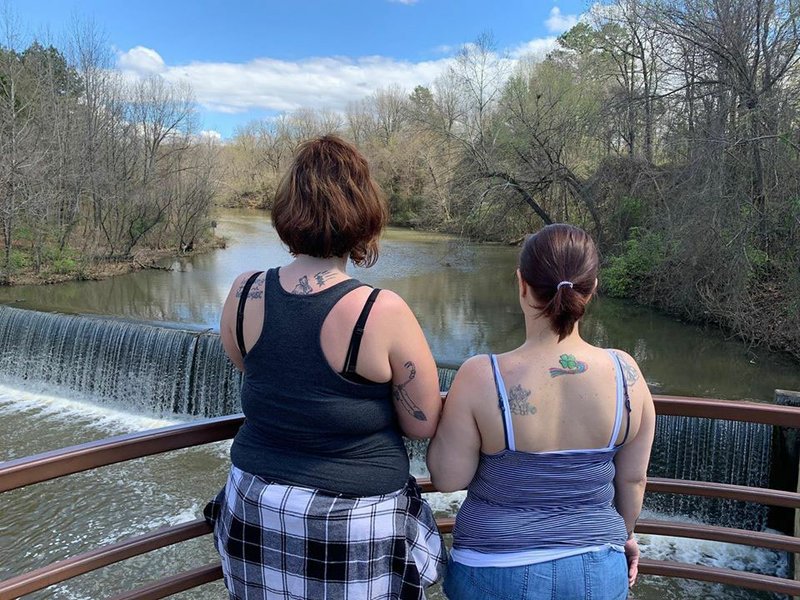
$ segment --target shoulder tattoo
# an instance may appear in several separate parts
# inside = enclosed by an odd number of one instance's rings
[[[520,415],[534,415],[537,411],[536,407],[530,404],[528,400],[532,392],[518,384],[510,388],[508,396],[511,414]]]
[[[265,278],[258,277],[249,290],[247,295],[247,299],[258,299],[263,298]],[[245,278],[240,285],[235,295],[237,299],[241,298],[245,286],[246,280]]]
[[[624,356],[617,352],[614,353],[618,357],[626,381],[629,386],[633,385],[638,381],[639,377],[639,373],[636,368],[631,365],[629,361],[626,360]]]

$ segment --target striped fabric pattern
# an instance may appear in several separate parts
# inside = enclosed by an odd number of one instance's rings
[[[609,544],[623,546],[628,536],[624,521],[613,505],[614,492],[613,481],[615,472],[613,458],[618,449],[611,448],[590,452],[527,453],[507,450],[491,455],[483,454],[476,474],[468,490],[468,494],[457,515],[454,531],[454,547],[488,553],[521,552],[534,548],[555,550]]]

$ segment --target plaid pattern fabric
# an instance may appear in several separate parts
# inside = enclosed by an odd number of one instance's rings
[[[272,483],[232,467],[225,489],[205,509],[206,518],[213,525],[215,545],[221,556],[225,581],[231,600],[314,599],[344,600],[425,599],[424,588],[432,584],[441,576],[446,560],[446,551],[429,506],[421,497],[420,489],[412,477],[404,489],[385,495],[356,498],[347,498],[307,488]]]

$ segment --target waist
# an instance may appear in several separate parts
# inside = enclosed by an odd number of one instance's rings
[[[340,445],[337,452],[327,447],[323,453],[311,447],[304,447],[292,444],[276,447],[273,443],[268,444],[261,438],[249,434],[244,426],[237,435],[231,448],[231,461],[237,468],[275,483],[302,486],[351,497],[371,496],[385,494],[402,487],[409,478],[409,464],[407,452],[399,434],[389,431]]]
[[[627,536],[624,520],[611,503],[587,507],[509,507],[497,504],[486,504],[468,495],[458,512],[453,532],[453,548],[466,549],[484,553],[502,553],[525,552],[533,550],[566,550],[585,547],[612,545],[624,546]]]

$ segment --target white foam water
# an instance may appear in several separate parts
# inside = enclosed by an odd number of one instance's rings
[[[68,398],[56,395],[55,391],[38,384],[17,383],[14,387],[0,384],[0,415],[13,413],[28,412],[35,418],[56,421],[69,421],[73,425],[87,424],[103,430],[109,435],[113,435],[142,430],[159,428],[180,423],[179,419],[171,419],[125,411],[117,407],[96,403],[86,398],[82,399]]]

